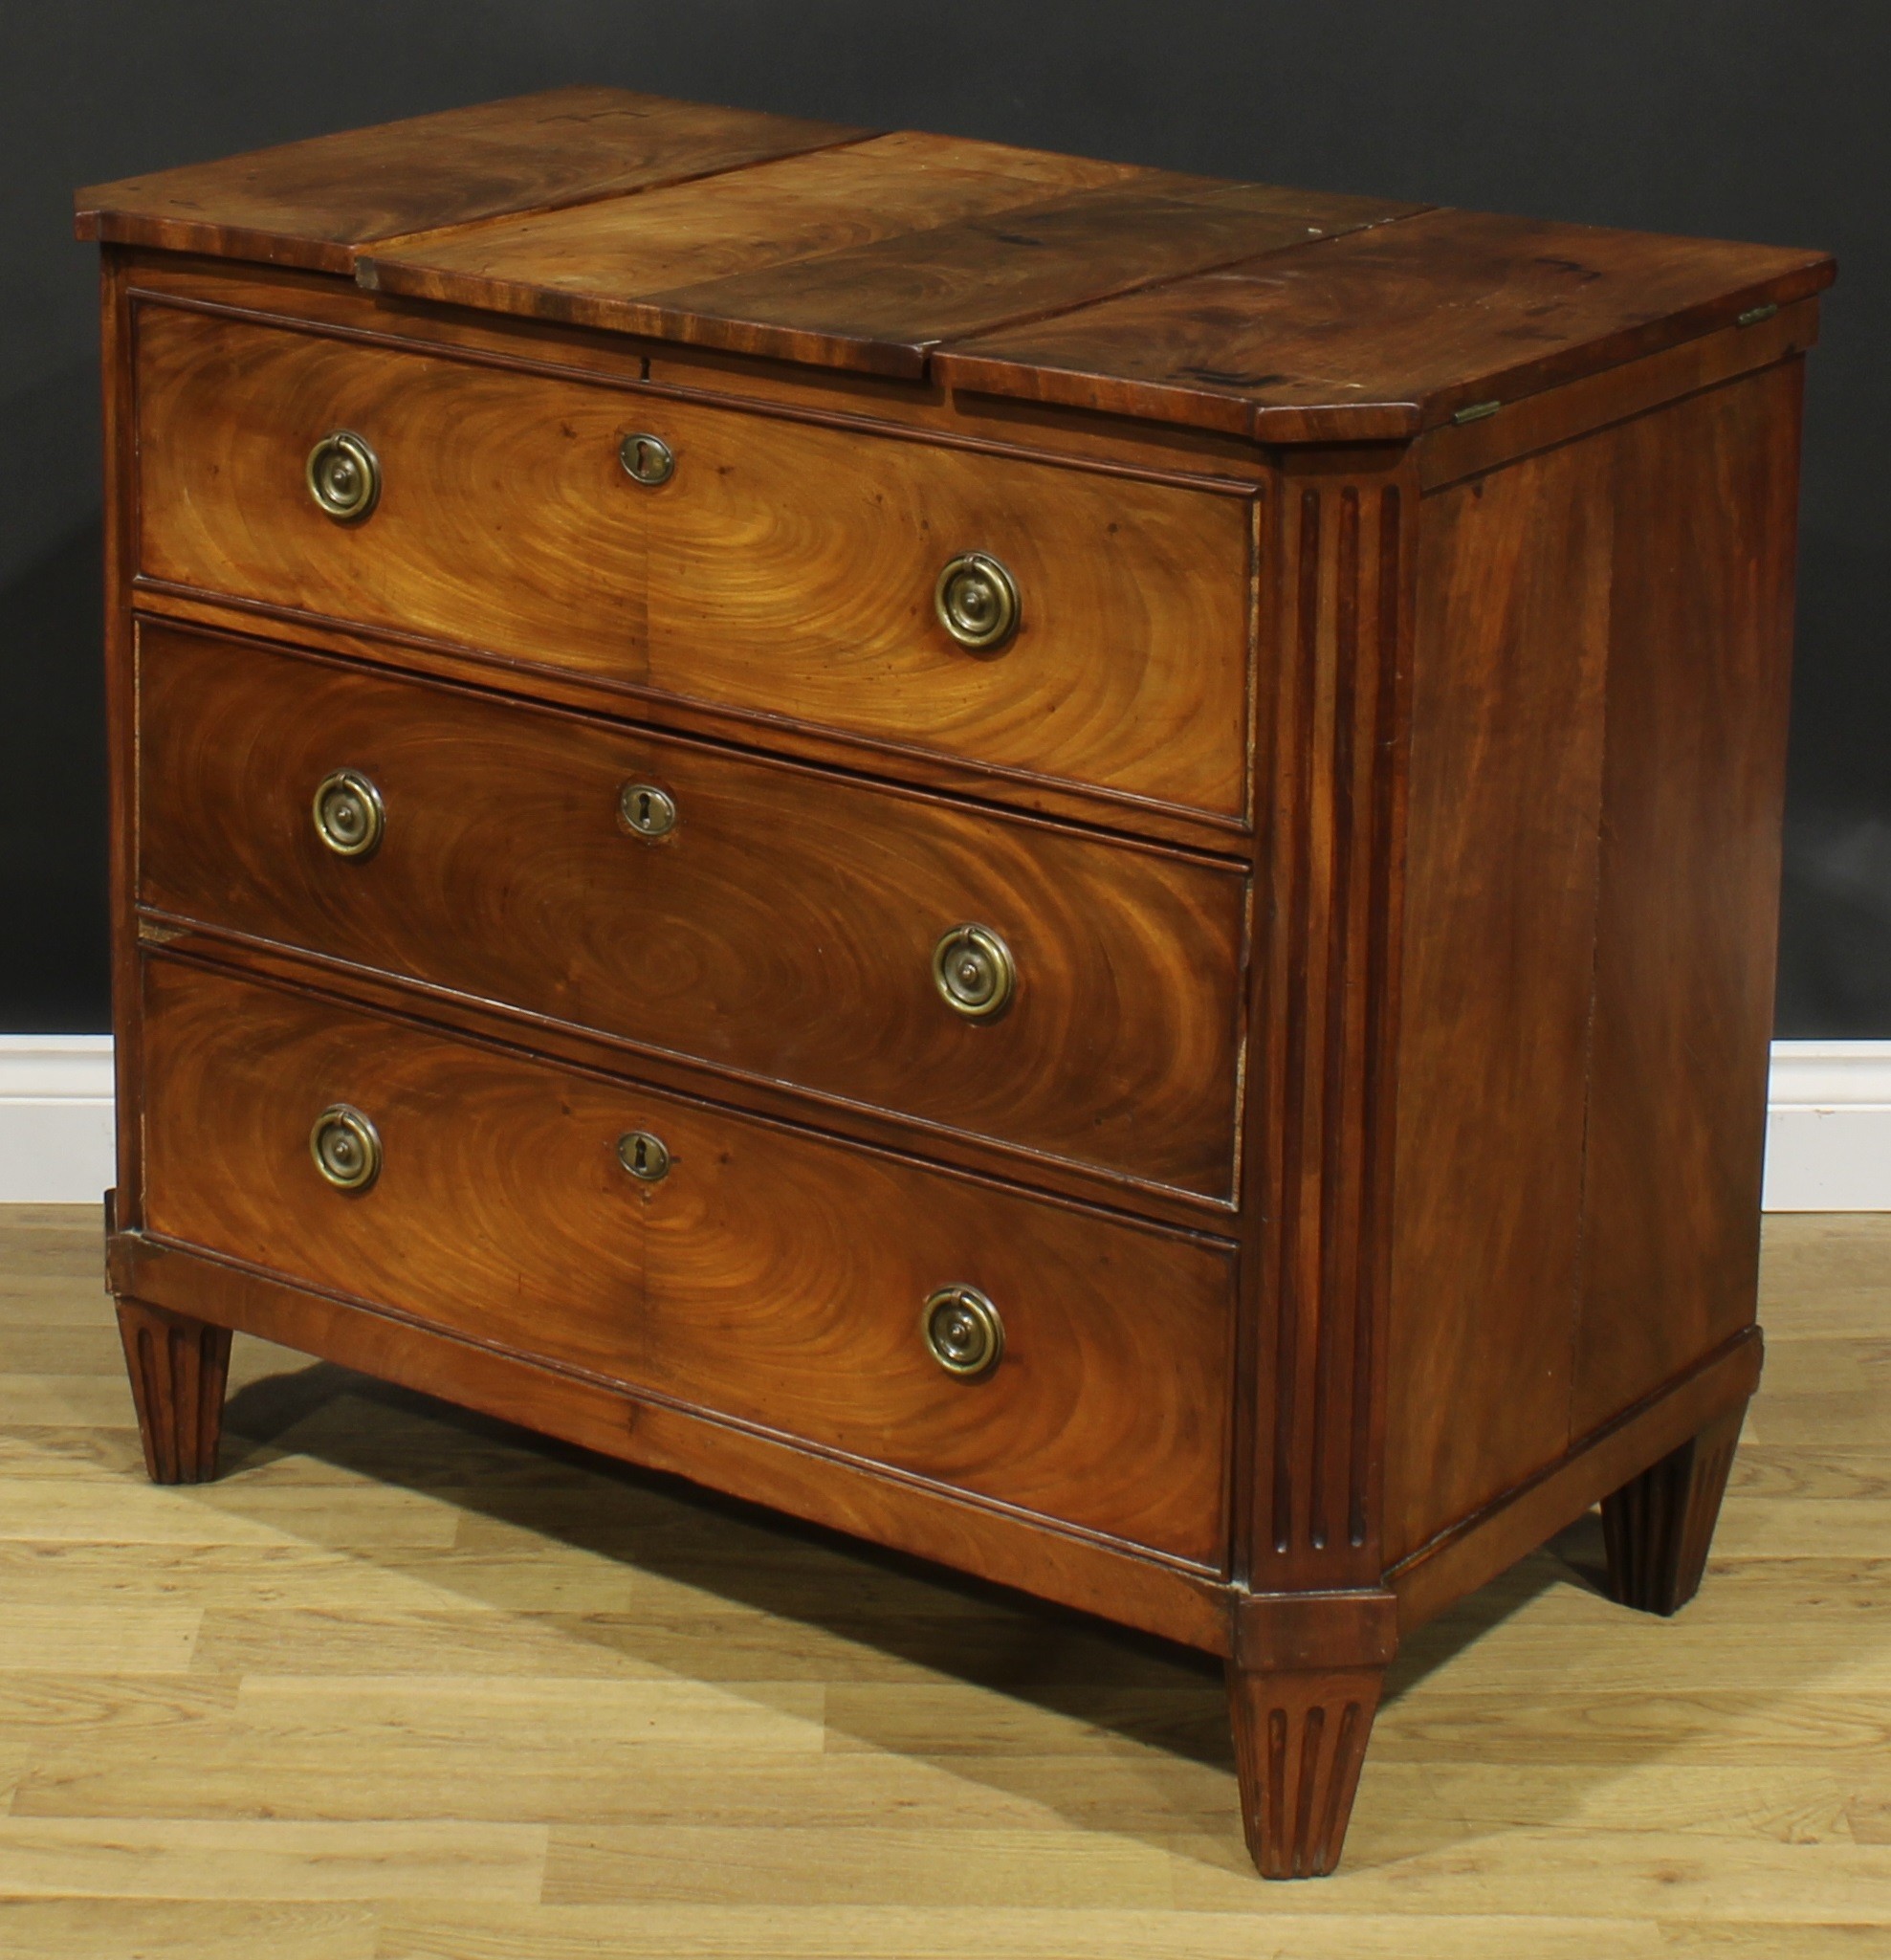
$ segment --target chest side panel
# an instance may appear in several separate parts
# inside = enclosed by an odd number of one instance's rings
[[[1567,1439],[1572,1335],[1579,1259],[1580,1191],[1609,615],[1614,437],[1603,434],[1427,497],[1421,522],[1395,1210],[1386,1510],[1387,1562],[1561,1453]]]
[[[1689,1365],[1754,1318],[1777,910],[1794,562],[1802,361],[1795,359],[1624,427],[1618,443],[1616,528],[1585,1239],[1588,1257],[1573,1385],[1576,1432],[1591,1429]]]

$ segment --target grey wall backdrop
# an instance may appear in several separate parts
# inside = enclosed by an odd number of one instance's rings
[[[1285,0],[7,0],[0,8],[0,1031],[86,1030],[106,1026],[94,254],[70,239],[74,186],[555,83],[586,80],[869,124],[916,126],[1198,171],[1634,227],[1830,248],[1842,263],[1812,369],[1778,1030],[1785,1035],[1891,1035],[1891,665],[1883,656],[1891,478],[1890,11],[1879,0],[1482,0],[1478,4]]]

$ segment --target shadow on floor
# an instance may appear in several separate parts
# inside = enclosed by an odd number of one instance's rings
[[[1204,1773],[1154,1797],[1145,1835],[1174,1847],[1183,1838],[1217,1864],[1241,1858],[1231,1749],[1219,1660],[655,1473],[640,1470],[322,1362],[254,1379],[230,1397],[223,1472],[236,1480],[289,1453],[424,1494],[447,1495],[474,1514],[683,1584],[956,1682],[993,1691],[1157,1751]],[[1580,1525],[1408,1641],[1388,1681],[1388,1708],[1546,1590],[1560,1583],[1599,1586],[1600,1531]],[[561,1628],[630,1654],[638,1651],[634,1615],[559,1616]],[[1005,1788],[1002,1755],[941,1749],[956,1772]],[[456,1575],[451,1562],[428,1566],[429,1581],[477,1593],[476,1572]],[[1440,1815],[1437,1847],[1462,1840],[1471,1828]],[[1076,1792],[1064,1809],[1073,1821],[1097,1822]],[[870,1746],[899,1746],[857,1732]],[[845,1709],[829,1723],[847,1731]]]

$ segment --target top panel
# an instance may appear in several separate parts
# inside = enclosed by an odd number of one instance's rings
[[[549,209],[734,169],[757,162],[859,140],[872,132],[829,123],[676,101],[614,89],[577,87],[407,120],[83,189],[77,195],[79,236],[348,274],[363,244],[514,212]]]
[[[901,133],[674,187],[554,213],[510,218],[377,250],[357,268],[362,283],[383,291],[779,359],[919,379],[937,342],[1083,305],[1096,298],[1397,216],[1418,208],[1364,198],[1279,190],[951,138]]]
[[[1396,439],[1723,328],[1821,289],[1835,270],[1824,254],[1562,225],[1213,180],[955,138],[865,130],[578,88],[337,136],[80,193],[80,235],[351,274],[369,290],[665,341],[1220,431],[1269,443]]]
[[[1280,442],[1403,438],[1471,409],[1511,400],[1740,321],[1743,314],[1800,298],[1831,283],[1833,261],[1819,253],[1434,209],[1398,223],[1262,257],[1047,319],[956,342],[935,361],[936,378],[957,387],[1206,427]]]

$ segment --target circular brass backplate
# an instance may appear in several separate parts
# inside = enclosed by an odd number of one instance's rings
[[[661,438],[647,432],[633,432],[623,437],[619,449],[620,461],[627,473],[635,481],[647,487],[655,487],[667,481],[674,472],[675,460],[672,451]]]
[[[382,1164],[382,1143],[373,1122],[363,1113],[350,1105],[337,1104],[320,1112],[310,1133],[310,1152],[323,1179],[339,1190],[351,1193],[364,1192],[377,1179]]]
[[[342,857],[363,858],[372,854],[381,843],[385,829],[385,809],[378,790],[371,781],[355,770],[340,769],[325,777],[316,790],[312,805],[315,827],[321,841],[330,849]]]
[[[673,799],[665,791],[651,784],[633,782],[624,785],[619,798],[619,812],[624,825],[635,834],[649,841],[666,836],[675,828],[679,813]]]
[[[381,484],[380,462],[366,440],[351,430],[341,429],[325,434],[311,450],[305,468],[305,478],[312,497],[322,512],[337,522],[351,523],[364,519],[377,504]]]
[[[955,927],[940,937],[934,950],[932,966],[935,987],[946,1003],[964,1018],[982,1021],[996,1017],[1009,1004],[1016,988],[1016,969],[1008,947],[1000,936],[982,925],[968,923]]]
[[[646,1131],[631,1131],[621,1136],[617,1145],[617,1154],[621,1164],[628,1174],[642,1182],[654,1183],[663,1179],[671,1169],[671,1158],[667,1147],[659,1137]]]
[[[989,1374],[1003,1356],[1004,1339],[1002,1321],[993,1301],[980,1289],[964,1284],[941,1288],[927,1297],[921,1311],[921,1329],[930,1354],[943,1369],[957,1376],[968,1378]]]
[[[963,648],[988,651],[1005,643],[1017,628],[1021,614],[1021,602],[1016,584],[1003,563],[984,553],[971,552],[953,557],[941,571],[935,591],[935,613],[949,634]]]

